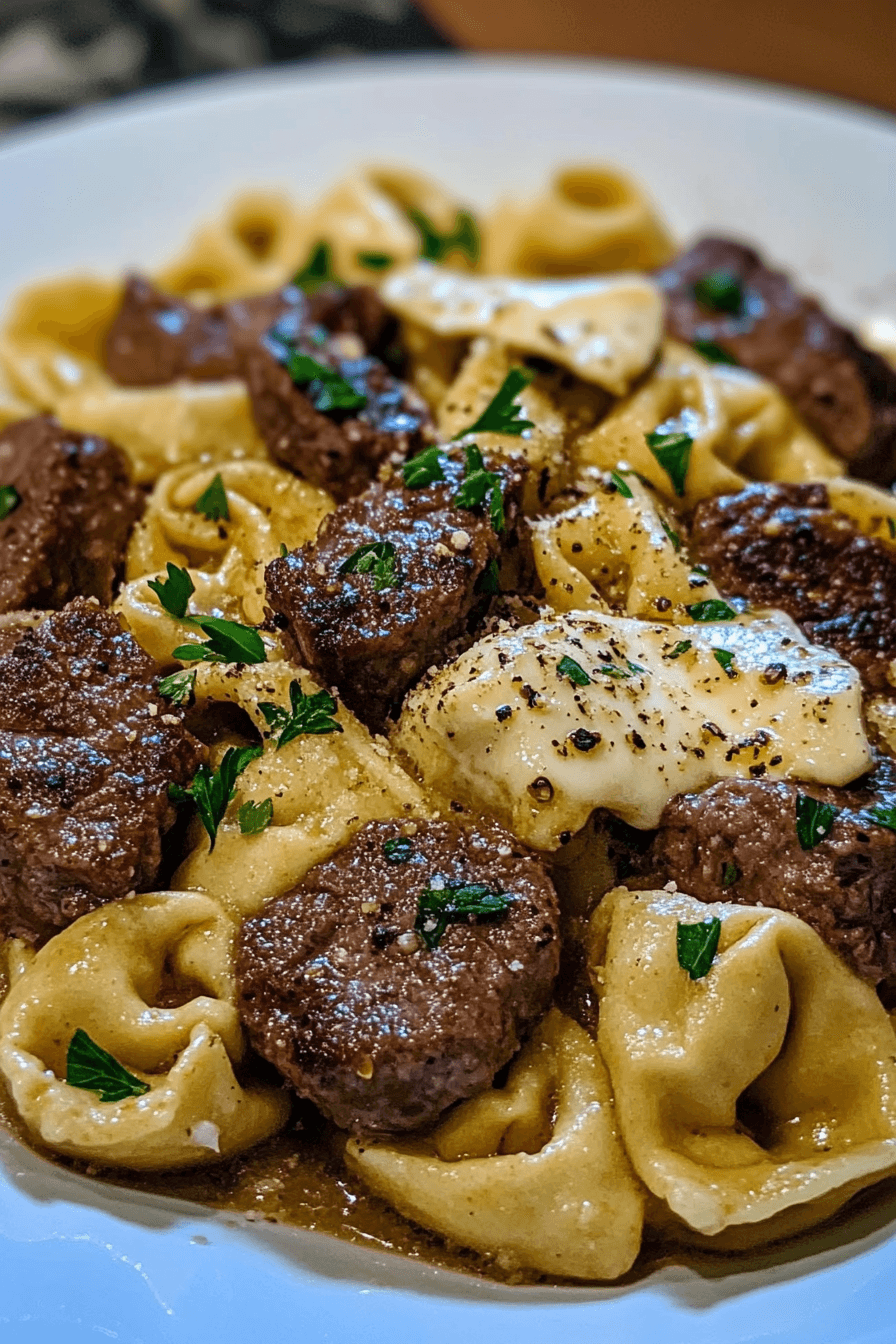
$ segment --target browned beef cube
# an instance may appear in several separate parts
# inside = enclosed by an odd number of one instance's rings
[[[656,276],[668,300],[668,328],[673,335],[688,342],[710,342],[745,367],[773,381],[797,409],[809,426],[833,449],[849,462],[852,474],[888,484],[896,475],[896,371],[880,356],[862,346],[850,331],[834,322],[816,301],[799,293],[785,274],[768,268],[755,251],[728,239],[712,237],[701,240]]]
[[[36,417],[12,423],[0,435],[0,486],[15,493],[5,495],[6,516],[0,519],[0,612],[27,608],[58,609],[74,596],[91,596],[110,604],[132,526],[143,510],[144,494],[131,483],[129,465],[123,452],[105,439],[66,430],[50,417]]]
[[[168,797],[168,783],[187,785],[204,756],[204,748],[183,728],[182,713],[157,695],[154,664],[114,615],[90,601],[79,599],[23,633],[17,643],[0,657],[0,930],[39,944],[81,915],[132,890],[151,890],[162,859],[162,836],[176,815]]]

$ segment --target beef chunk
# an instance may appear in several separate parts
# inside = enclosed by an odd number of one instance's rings
[[[404,1131],[432,1123],[447,1106],[486,1087],[546,1010],[559,963],[558,912],[555,892],[539,862],[521,854],[512,837],[493,827],[475,830],[444,822],[373,822],[365,826],[341,851],[312,870],[293,892],[273,901],[242,927],[236,965],[240,1011],[254,1048],[279,1069],[301,1095],[312,1100],[341,1126],[363,1132]],[[471,914],[449,923],[433,951],[415,931],[421,893],[434,884],[445,889],[451,884],[482,884],[511,898],[503,911],[487,916]]]
[[[774,382],[798,410],[808,425],[849,463],[852,473],[878,482],[891,482],[896,474],[896,371],[879,355],[863,347],[848,330],[834,322],[814,299],[799,294],[785,274],[768,268],[755,251],[725,238],[703,238],[656,276],[668,299],[668,326],[672,334],[686,342],[709,341],[720,347],[740,364]],[[736,288],[722,298],[717,306],[699,300],[694,291],[696,283],[718,271],[730,275],[739,283],[743,302],[738,305]]]
[[[896,658],[896,554],[884,541],[864,535],[850,518],[831,509],[827,488],[820,484],[753,484],[737,494],[700,502],[696,510],[691,541],[692,551],[710,568],[714,581],[725,595],[740,595],[762,605],[777,607],[792,615],[812,641],[835,650],[859,669],[867,688],[893,692],[886,673],[891,660]]]
[[[24,630],[18,642],[0,657],[0,930],[39,944],[82,914],[132,891],[151,889],[161,861],[161,838],[176,816],[167,795],[168,783],[188,784],[205,751],[184,729],[181,713],[157,695],[153,663],[112,613],[80,597],[36,626]]]
[[[886,759],[869,775],[846,790],[799,783],[737,780],[723,781],[698,794],[680,796],[669,803],[663,813],[660,830],[642,866],[663,880],[674,879],[680,889],[706,902],[725,901],[783,909],[802,918],[863,977],[876,983],[896,973],[896,834],[871,818],[871,808],[896,806],[896,763]],[[811,849],[801,849],[796,826],[796,799],[801,794],[839,808],[830,833]]]
[[[427,408],[410,388],[393,377],[383,362],[367,353],[359,335],[351,333],[326,337],[322,329],[307,326],[301,313],[290,313],[274,326],[256,349],[248,351],[243,365],[257,427],[274,460],[343,500],[362,491],[388,458],[402,459],[422,447],[422,428],[430,423]],[[340,409],[319,379],[298,387],[287,368],[292,352],[310,356],[315,362],[339,375],[358,398],[361,404]]]
[[[450,643],[466,634],[473,613],[481,606],[489,568],[503,545],[486,512],[457,507],[452,501],[465,472],[455,457],[445,459],[445,482],[408,490],[399,481],[376,484],[323,519],[316,540],[269,565],[266,570],[268,602],[299,660],[325,684],[338,686],[346,703],[369,726],[380,729],[389,711],[424,670],[443,659]],[[503,488],[507,529],[513,529],[522,491],[523,467],[504,463],[498,469]],[[380,547],[385,560],[367,572],[343,572],[362,547]]]
[[[0,486],[13,486],[19,501],[0,523],[0,612],[27,608],[58,609],[74,596],[91,596],[110,604],[131,528],[142,511],[145,497],[130,481],[129,465],[123,452],[106,440],[66,430],[49,417],[36,417],[12,423],[0,435]]]

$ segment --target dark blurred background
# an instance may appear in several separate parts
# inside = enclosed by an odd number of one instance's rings
[[[258,67],[271,62],[459,49],[625,57],[756,76],[842,95],[896,111],[896,0],[738,0],[737,6],[716,0],[418,0],[237,0],[0,0],[0,127],[124,92],[201,74]]]

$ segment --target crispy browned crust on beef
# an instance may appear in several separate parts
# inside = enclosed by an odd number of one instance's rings
[[[813,642],[831,648],[858,668],[868,689],[893,692],[887,673],[890,663],[896,656],[896,553],[885,541],[864,535],[850,518],[831,509],[827,488],[820,484],[754,484],[735,495],[701,501],[695,512],[691,540],[692,552],[710,569],[713,579],[723,594],[743,596],[756,603],[780,608],[793,617]]]
[[[114,615],[90,601],[77,598],[62,611],[23,632],[17,643],[0,657],[0,930],[39,944],[83,913],[135,890],[151,889],[162,859],[162,836],[176,815],[168,798],[168,783],[187,785],[204,756],[204,748],[184,729],[181,712],[157,695],[154,664]]]
[[[896,763],[885,758],[871,774],[846,790],[808,784],[757,780],[726,780],[701,793],[679,796],[666,806],[653,847],[638,862],[642,871],[656,873],[658,881],[674,880],[680,889],[706,902],[727,901],[787,910],[805,921],[864,978],[876,983],[896,974],[896,834],[870,817],[872,807],[892,808],[896,805]],[[808,851],[801,848],[796,827],[796,799],[802,794],[839,808],[831,833]]]
[[[47,415],[11,423],[0,434],[0,485],[15,487],[21,501],[0,523],[0,611],[7,612],[25,608],[58,609],[75,595],[95,597],[105,605],[111,602],[132,526],[144,508],[144,494],[131,483],[129,464],[123,452],[107,440],[65,429]]]
[[[312,870],[293,892],[269,903],[259,915],[247,921],[240,934],[236,966],[240,1012],[254,1048],[339,1125],[360,1132],[405,1131],[429,1124],[449,1105],[486,1087],[546,1010],[559,963],[558,914],[555,892],[538,860],[523,855],[513,838],[494,826],[464,828],[449,822],[417,822],[410,861],[390,864],[383,851],[383,842],[403,836],[406,826],[392,821],[368,823],[341,851]],[[439,876],[447,882],[481,882],[515,897],[504,914],[449,925],[435,951],[413,936],[420,892]]]
[[[757,252],[727,238],[703,238],[656,275],[667,296],[669,332],[685,341],[706,340],[716,343],[740,364],[774,382],[825,442],[848,461],[852,474],[888,484],[896,475],[896,372],[881,356],[861,345],[850,331],[832,320],[815,299],[799,294],[786,274],[767,267]],[[708,273],[721,270],[734,274],[742,284],[746,300],[741,316],[717,312],[702,306],[694,295],[694,284]]]
[[[364,494],[345,503],[323,520],[315,540],[266,567],[267,600],[299,663],[313,671],[325,685],[338,687],[344,701],[369,727],[380,729],[388,714],[425,669],[444,660],[450,644],[468,633],[474,615],[482,610],[484,572],[501,554],[502,542],[485,511],[458,508],[452,502],[465,470],[456,456],[447,461],[445,482],[418,489],[406,489],[398,477],[388,484],[374,483]],[[338,572],[359,547],[380,542],[394,546],[397,584],[377,592],[374,574]],[[508,536],[513,530],[522,493],[523,465],[505,461],[490,464],[500,473],[504,494]]]

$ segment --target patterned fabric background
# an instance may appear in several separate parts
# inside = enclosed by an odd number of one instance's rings
[[[258,67],[268,62],[380,52],[445,49],[449,44],[407,0],[0,0],[0,129],[29,118],[144,87],[205,73]]]

